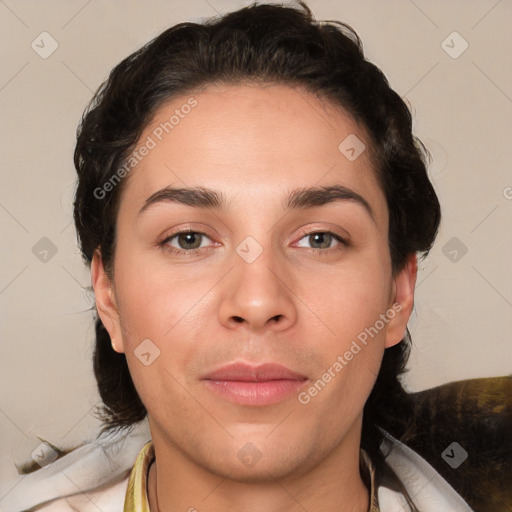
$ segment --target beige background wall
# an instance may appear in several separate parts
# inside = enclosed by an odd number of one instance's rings
[[[84,288],[90,284],[89,272],[82,265],[76,243],[71,211],[75,174],[72,162],[75,129],[85,105],[114,64],[167,27],[184,20],[195,20],[249,4],[235,0],[150,1],[7,1],[0,1],[0,105],[2,116],[0,137],[1,157],[0,226],[2,237],[0,275],[1,338],[0,451],[0,499],[17,483],[13,460],[25,460],[39,443],[37,435],[63,447],[93,436],[97,423],[90,412],[98,400],[90,364],[93,338],[91,300]],[[309,4],[318,19],[339,19],[352,25],[362,38],[368,57],[384,70],[394,88],[413,106],[416,133],[431,151],[434,159],[431,175],[442,204],[444,217],[438,240],[428,260],[422,263],[416,297],[416,311],[410,323],[414,344],[407,384],[413,391],[455,380],[512,373],[512,143],[512,59],[512,2],[508,0],[408,1],[311,0]],[[52,49],[52,44],[59,47],[45,59],[39,55]]]

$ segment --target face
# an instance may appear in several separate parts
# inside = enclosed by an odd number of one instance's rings
[[[313,467],[349,441],[358,448],[363,407],[375,381],[385,348],[401,341],[411,309],[415,275],[414,258],[397,276],[392,274],[388,242],[388,208],[368,155],[366,135],[347,114],[308,92],[281,85],[210,86],[192,95],[175,99],[160,108],[139,140],[140,160],[130,174],[122,194],[118,218],[113,282],[106,279],[99,251],[93,260],[92,277],[99,314],[119,352],[125,353],[134,384],[148,412],[153,442],[174,447],[197,465],[220,475],[243,479],[283,476]]]

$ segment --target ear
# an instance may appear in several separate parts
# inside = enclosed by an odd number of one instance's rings
[[[395,311],[395,316],[390,320],[386,331],[385,344],[385,349],[397,344],[404,338],[407,326],[414,304],[414,293],[417,275],[417,255],[414,253],[408,257],[405,267],[393,278],[393,288],[391,309]]]
[[[112,341],[112,346],[115,351],[120,353],[124,353],[124,345],[118,309],[116,302],[113,284],[106,274],[103,263],[100,249],[98,248],[94,253],[91,264],[91,282],[94,290],[98,314],[102,322],[109,334]]]

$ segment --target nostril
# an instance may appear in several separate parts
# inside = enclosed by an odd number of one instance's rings
[[[243,318],[239,317],[240,316],[235,316],[234,318],[236,322],[240,323],[243,322]]]

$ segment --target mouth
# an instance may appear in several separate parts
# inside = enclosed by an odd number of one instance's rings
[[[308,380],[306,376],[293,371],[281,365],[273,363],[267,363],[256,366],[245,363],[230,363],[202,377],[202,381],[208,390],[229,401],[241,405],[260,406],[273,404],[284,400],[297,393],[299,389]]]

